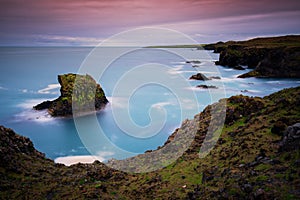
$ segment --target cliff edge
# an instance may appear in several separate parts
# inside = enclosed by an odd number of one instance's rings
[[[239,76],[239,78],[254,77],[271,77],[294,78],[300,78],[300,35],[291,35],[289,36],[274,37],[264,38],[258,38],[246,41],[237,41],[239,42],[231,41],[225,42],[220,42],[213,44],[203,45],[204,49],[208,50],[212,50],[216,53],[220,53],[219,61],[216,62],[217,65],[227,66],[232,68],[236,68],[241,66],[248,66],[248,68],[253,68],[254,70],[248,73]]]

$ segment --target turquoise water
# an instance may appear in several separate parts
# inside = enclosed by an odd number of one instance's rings
[[[206,51],[199,51],[192,49],[175,49],[176,53],[168,51],[151,49],[141,49],[114,60],[99,80],[110,102],[105,109],[97,113],[96,117],[108,140],[118,147],[130,153],[126,154],[107,151],[99,140],[100,147],[97,151],[102,151],[104,160],[112,158],[124,158],[134,154],[142,153],[147,150],[156,148],[164,143],[169,135],[187,118],[191,119],[207,105],[221,98],[239,94],[243,94],[251,96],[264,96],[282,89],[300,85],[300,79],[260,79],[256,78],[240,79],[235,77],[250,70],[240,71],[214,65],[213,61],[218,60],[218,54]],[[31,107],[47,99],[56,99],[59,95],[59,86],[57,82],[57,75],[71,72],[76,73],[93,48],[68,48],[64,47],[38,48],[2,48],[0,50],[0,107],[0,124],[12,128],[20,134],[30,138],[37,149],[45,153],[47,157],[54,159],[60,157],[71,156],[88,155],[89,152],[81,140],[75,127],[73,119],[59,118],[52,118],[44,111],[34,111]],[[165,120],[162,126],[155,134],[148,133],[131,135],[126,132],[134,128],[130,124],[134,124],[138,127],[147,127],[151,122],[159,124]],[[191,81],[187,79],[198,71],[208,76],[221,76],[222,80],[200,81]],[[128,109],[129,123],[126,115],[121,121],[125,122],[121,128],[115,121],[114,114],[121,115],[124,108]],[[135,84],[134,80],[147,80],[148,84],[140,85],[135,91],[127,91],[126,87]],[[97,65],[101,66],[101,60],[111,55],[115,48],[107,48],[99,57]],[[200,84],[217,85],[219,89],[209,91],[202,89],[197,89],[195,86]],[[192,60],[200,60],[201,62],[198,67],[194,67],[190,64],[185,63],[185,59]],[[127,80],[125,75],[137,67],[141,70],[137,73],[132,73]],[[160,70],[167,66],[166,70],[161,71],[151,71],[158,62]],[[157,80],[163,80],[165,76],[167,85],[157,84]],[[197,101],[197,105],[190,99],[189,95],[194,95]],[[88,126],[90,116],[86,116],[85,119]],[[130,99],[125,99],[129,95],[121,92],[126,93],[130,92]],[[158,79],[150,83],[151,78]],[[124,80],[119,85],[119,80]],[[118,93],[116,89],[121,88]],[[181,85],[180,80],[184,80]]]

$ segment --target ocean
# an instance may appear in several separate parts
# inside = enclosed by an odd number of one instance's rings
[[[170,134],[186,119],[191,119],[208,105],[218,101],[219,99],[239,94],[262,97],[282,89],[300,85],[300,79],[249,78],[245,79],[235,78],[240,74],[251,71],[247,69],[242,71],[213,65],[220,55],[207,51],[188,48],[176,49],[157,49],[145,48],[127,49],[121,54],[115,54],[120,50],[116,47],[106,47],[97,52],[90,47],[1,47],[0,52],[0,107],[0,124],[13,129],[18,133],[31,139],[38,150],[45,153],[47,157],[67,164],[73,161],[91,161],[89,155],[96,152],[103,162],[113,158],[122,159],[154,149],[164,144]],[[57,75],[67,73],[89,73],[100,83],[110,103],[106,107],[93,116],[86,116],[77,121],[70,118],[51,118],[46,111],[36,111],[31,108],[40,102],[57,98],[60,94],[57,79]],[[190,76],[200,72],[208,77],[217,75],[222,79],[214,79],[206,81],[189,80]],[[203,89],[195,87],[202,84],[218,86],[218,89]],[[99,126],[104,134],[100,137],[95,137],[98,133]],[[93,142],[86,141],[84,137],[90,134]],[[188,63],[185,61],[201,61]]]

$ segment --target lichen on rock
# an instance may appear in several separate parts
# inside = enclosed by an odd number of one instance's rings
[[[61,95],[56,99],[52,101],[45,101],[33,107],[34,109],[38,110],[42,110],[47,109],[49,114],[54,117],[59,116],[70,116],[74,114],[83,114],[95,111],[104,108],[108,101],[101,86],[89,75],[81,75],[69,73],[70,74],[58,75],[58,81],[61,86],[60,91]]]

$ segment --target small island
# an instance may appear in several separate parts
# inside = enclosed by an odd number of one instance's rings
[[[51,116],[55,117],[59,117],[72,116],[74,111],[79,114],[81,113],[83,114],[95,111],[104,108],[108,101],[101,86],[88,74],[84,75],[75,74],[69,73],[70,74],[58,75],[58,81],[61,86],[60,92],[61,94],[58,98],[52,101],[45,101],[33,107],[36,110],[42,110],[46,109]]]

